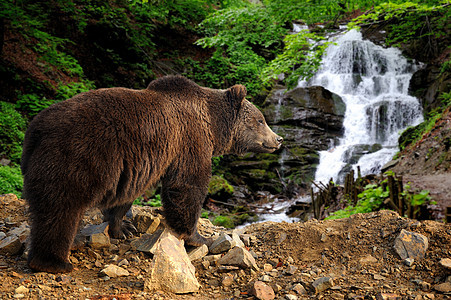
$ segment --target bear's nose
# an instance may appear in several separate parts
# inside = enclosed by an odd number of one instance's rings
[[[280,136],[277,136],[276,141],[277,139],[277,143],[278,142],[281,144],[282,143],[284,139]]]

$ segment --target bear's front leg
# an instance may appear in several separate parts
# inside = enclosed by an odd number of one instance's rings
[[[196,246],[200,246],[204,244],[210,246],[213,241],[211,238],[206,238],[200,235],[197,230],[197,224],[200,216],[202,205],[207,194],[207,190],[205,182],[201,184],[189,184],[184,180],[180,180],[168,181],[163,180],[162,189],[162,200],[164,209],[164,213],[167,224],[179,235],[179,238],[184,239],[187,245]],[[208,185],[208,177],[206,181]]]
[[[124,239],[133,237],[137,232],[137,230],[133,224],[129,221],[123,219],[125,215],[131,207],[133,203],[132,203],[117,206],[110,208],[102,210],[104,217],[104,221],[109,222],[109,228],[108,232],[111,237],[118,239]]]

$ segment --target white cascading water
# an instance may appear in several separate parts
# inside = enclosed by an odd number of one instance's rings
[[[325,183],[332,179],[339,184],[343,179],[345,170],[360,166],[362,175],[379,172],[382,166],[390,160],[398,150],[398,139],[400,132],[409,126],[416,125],[422,121],[422,109],[418,99],[408,95],[409,82],[414,71],[418,69],[418,65],[408,62],[397,48],[384,48],[362,38],[361,32],[353,30],[334,38],[335,45],[329,46],[323,59],[322,66],[316,75],[307,82],[301,81],[300,86],[312,86],[319,85],[341,96],[346,105],[346,111],[344,119],[344,134],[337,144],[327,151],[320,152],[320,163],[316,171],[315,180]],[[368,151],[372,147],[381,150],[374,152]],[[356,158],[355,153],[364,154],[360,158]]]

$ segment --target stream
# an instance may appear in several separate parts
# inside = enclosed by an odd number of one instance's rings
[[[346,174],[359,166],[362,176],[380,172],[382,166],[391,160],[398,150],[398,138],[401,132],[409,126],[414,126],[423,121],[422,108],[418,99],[408,95],[409,82],[414,72],[422,66],[403,57],[400,50],[395,48],[384,48],[362,38],[362,34],[354,29],[330,38],[335,44],[328,47],[319,70],[309,81],[299,80],[298,87],[321,86],[340,96],[346,105],[346,110],[343,123],[344,133],[342,137],[326,151],[320,151],[320,160],[315,176],[315,181],[326,183],[331,179],[336,183],[342,183]],[[290,200],[282,199],[275,199],[263,207],[265,212],[260,215],[260,221],[284,221],[291,222],[298,219],[287,216],[285,212],[294,202],[310,202],[310,197]],[[284,153],[282,152],[279,161],[282,167],[279,173],[283,174],[283,164]],[[280,115],[276,106],[275,117]]]

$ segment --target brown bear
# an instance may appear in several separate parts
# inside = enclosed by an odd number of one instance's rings
[[[236,85],[226,90],[220,90],[202,87],[182,76],[168,76],[152,81],[146,89],[136,90],[121,88],[98,89],[77,95],[70,99],[53,105],[39,113],[30,123],[25,136],[21,167],[24,178],[24,197],[28,201],[31,221],[31,240],[28,261],[30,269],[55,273],[72,271],[73,267],[68,259],[71,245],[85,210],[93,206],[101,207],[109,227],[109,233],[112,237],[119,238],[132,235],[133,225],[122,220],[135,199],[147,189],[160,181],[162,185],[162,200],[166,221],[175,233],[189,245],[199,245],[210,242],[198,233],[196,228],[211,174],[211,157],[229,153],[242,154],[246,152],[272,152],[279,148],[283,140],[268,127],[262,114],[255,106],[245,99],[246,89],[241,85]]]

